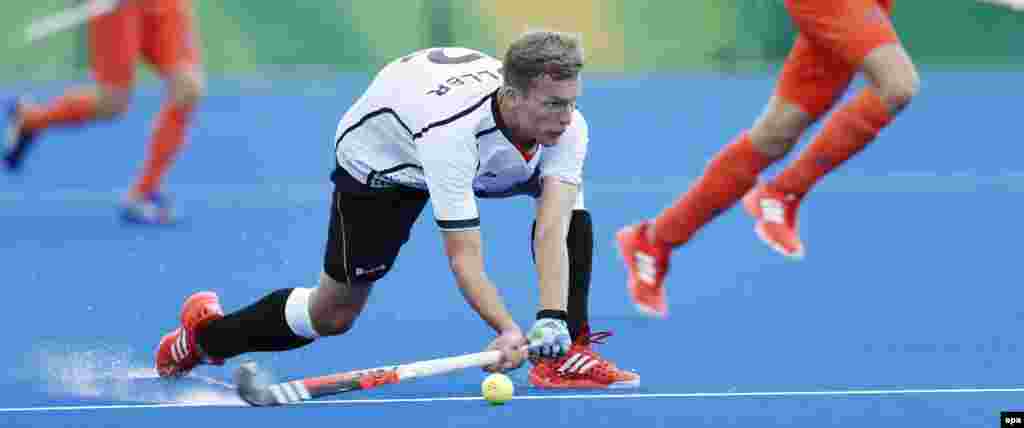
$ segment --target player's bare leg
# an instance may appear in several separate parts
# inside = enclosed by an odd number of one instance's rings
[[[174,223],[170,202],[160,189],[161,181],[175,158],[185,144],[185,136],[191,114],[196,104],[203,94],[205,84],[191,4],[188,0],[166,0],[153,4],[144,4],[139,9],[139,26],[146,29],[139,36],[139,51],[146,61],[156,69],[167,84],[168,89],[167,98],[155,120],[146,159],[138,178],[125,198],[122,218],[128,222],[154,225]]]
[[[168,224],[174,222],[170,203],[160,189],[161,181],[175,158],[186,142],[185,134],[191,113],[205,91],[205,80],[202,72],[198,67],[188,66],[173,71],[166,77],[169,88],[168,98],[155,121],[152,138],[140,176],[126,197],[122,215],[125,220],[133,223],[152,224]]]
[[[310,316],[315,333],[320,336],[332,336],[341,335],[347,332],[352,328],[355,321],[364,309],[372,288],[371,284],[362,284],[350,285],[346,283],[336,281],[326,274],[321,272],[320,285],[311,295]]]
[[[914,65],[901,45],[890,20],[891,1],[845,0],[830,2],[816,2],[800,0],[787,0],[786,5],[802,34],[798,40],[783,72],[779,92],[784,99],[799,104],[815,117],[824,114],[855,72],[863,71],[872,85],[832,113],[821,132],[799,157],[773,180],[750,194],[744,204],[758,219],[758,234],[771,246],[786,255],[798,256],[787,240],[796,237],[796,206],[820,179],[858,153],[874,140],[878,134],[910,101],[917,92],[918,78]]]
[[[787,61],[776,93],[748,132],[743,132],[712,159],[698,181],[670,207],[653,220],[625,228],[616,235],[629,272],[628,290],[634,302],[642,312],[663,317],[667,314],[666,293],[662,284],[668,269],[671,250],[688,242],[699,229],[733,205],[756,186],[760,172],[789,151],[807,128],[834,100],[846,88],[852,75],[844,66],[821,61],[815,45],[803,37],[798,37]],[[794,231],[788,239],[792,254],[799,254],[802,248],[792,223],[788,229]],[[809,109],[794,100],[804,101],[815,108]],[[795,97],[784,96],[794,92],[801,96]],[[757,227],[761,229],[778,229],[778,227]]]
[[[901,46],[895,43],[876,48],[866,57],[862,68],[872,85],[859,93],[855,98],[832,113],[821,132],[799,157],[768,184],[761,186],[745,198],[745,207],[759,220],[756,227],[759,237],[779,252],[790,257],[802,257],[803,247],[797,234],[796,214],[799,203],[821,178],[861,151],[876,138],[880,131],[892,121],[893,117],[905,108],[918,91],[918,76],[912,63]]]
[[[88,25],[88,38],[91,67],[97,82],[96,86],[71,89],[56,99],[44,105],[36,105],[19,101],[9,107],[10,123],[7,148],[4,158],[4,164],[8,170],[17,170],[21,165],[25,155],[40,133],[52,126],[71,126],[85,124],[96,120],[113,118],[127,110],[134,81],[134,68],[139,51],[139,7],[125,5],[115,11],[93,19]]]
[[[52,126],[73,126],[99,120],[111,119],[127,111],[131,95],[131,87],[114,87],[90,86],[70,89],[63,95],[45,105],[38,105],[21,100],[17,100],[8,106],[9,124],[4,159],[4,165],[8,171],[19,171],[26,154],[43,131]]]
[[[783,158],[797,143],[805,131],[813,122],[814,118],[799,106],[778,96],[772,96],[761,115],[756,119],[749,132],[752,143],[758,150],[766,156],[775,159]]]
[[[896,116],[909,104],[919,91],[920,79],[915,65],[902,45],[898,43],[893,43],[876,48],[866,56],[862,65],[862,70],[867,77],[878,96],[888,109],[890,116]]]
[[[224,316],[215,294],[211,292],[196,293],[186,301],[182,314],[181,326],[163,337],[157,350],[156,364],[159,374],[164,377],[174,377],[186,374],[199,364],[221,364],[224,360],[249,352],[268,352],[292,350],[309,344],[319,337],[341,335],[349,330],[364,308],[371,290],[371,284],[359,284],[352,286],[335,280],[321,272],[320,284],[316,289],[300,288],[278,290],[242,309]]]
[[[655,219],[622,229],[616,236],[629,273],[628,291],[639,311],[658,317],[667,317],[666,292],[662,284],[668,269],[671,250],[688,242],[700,228],[731,207],[756,185],[759,173],[776,160],[782,158],[796,143],[804,131],[812,122],[811,117],[797,106],[778,97],[772,97],[763,113],[759,116],[750,130],[742,133],[711,160],[703,174],[694,185],[671,206],[658,215]]]

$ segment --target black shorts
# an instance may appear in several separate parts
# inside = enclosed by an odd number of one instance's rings
[[[348,283],[373,282],[383,277],[391,268],[403,244],[408,241],[411,229],[429,198],[427,191],[402,187],[386,188],[371,188],[347,174],[342,168],[338,168],[333,177],[335,182],[324,262],[324,271],[334,280]]]

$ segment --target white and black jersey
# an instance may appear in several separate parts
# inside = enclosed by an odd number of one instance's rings
[[[588,141],[587,123],[578,111],[557,145],[546,147],[537,145],[533,153],[523,153],[511,143],[497,110],[497,90],[502,84],[501,61],[480,52],[463,48],[431,48],[398,59],[385,66],[375,77],[366,91],[344,115],[340,121],[335,138],[337,166],[359,181],[372,187],[404,186],[427,191],[431,198],[436,221],[443,231],[478,228],[480,223],[475,197],[504,197],[522,194],[538,194],[540,177],[552,176],[571,184],[581,184],[583,167]]]

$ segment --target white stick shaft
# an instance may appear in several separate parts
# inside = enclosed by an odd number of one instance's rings
[[[55,14],[37,20],[29,24],[25,29],[25,37],[27,42],[33,42],[49,36],[78,26],[93,18],[103,15],[112,11],[118,6],[118,0],[91,0],[78,6],[66,9]]]
[[[979,2],[992,4],[1009,8],[1015,10],[1024,10],[1024,0],[978,0]]]
[[[401,380],[440,375],[473,367],[481,367],[496,364],[501,361],[501,355],[500,351],[489,351],[484,352],[411,363],[399,366],[396,369]]]

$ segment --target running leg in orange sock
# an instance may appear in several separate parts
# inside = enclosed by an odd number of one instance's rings
[[[757,183],[758,174],[775,160],[763,154],[754,146],[748,134],[744,132],[733,142],[728,145],[713,158],[696,184],[692,187],[670,207],[666,209],[656,217],[654,231],[656,239],[674,247],[687,243],[697,231],[716,216],[733,205]]]
[[[874,140],[880,131],[891,122],[892,116],[883,101],[870,89],[864,89],[852,100],[833,113],[819,134],[797,159],[777,176],[770,185],[774,190],[800,197],[807,193],[821,178],[858,153]]]
[[[21,107],[22,128],[24,132],[31,133],[37,132],[54,125],[68,125],[79,124],[97,118],[97,97],[95,93],[84,91],[71,91],[58,98],[47,106],[25,105]]]
[[[185,142],[185,129],[188,124],[188,119],[192,110],[192,105],[177,105],[169,103],[163,107],[158,116],[141,177],[133,188],[133,194],[141,195],[158,190],[162,178]]]

